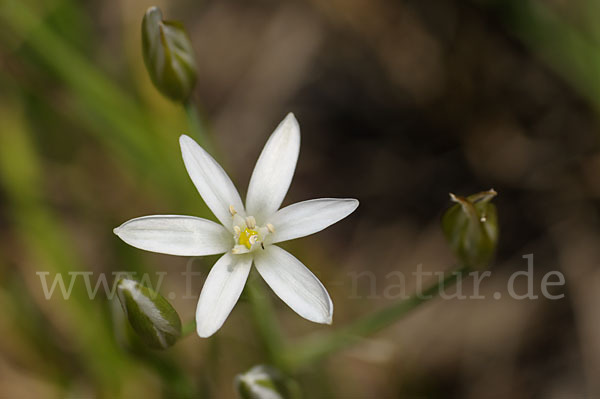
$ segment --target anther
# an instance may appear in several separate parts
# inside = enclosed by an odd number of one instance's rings
[[[266,226],[267,228],[270,233],[274,233],[275,232],[275,228],[274,227],[271,223],[267,223]]]
[[[234,233],[237,235],[240,235],[241,234],[241,230],[239,226],[236,225],[232,228],[234,229]]]
[[[235,215],[237,212],[233,206],[234,205],[230,205],[229,208],[229,210],[232,216],[236,216]]]
[[[250,229],[254,229],[256,226],[256,221],[254,217],[252,216],[248,216],[247,218],[246,216],[246,221],[247,225]]]

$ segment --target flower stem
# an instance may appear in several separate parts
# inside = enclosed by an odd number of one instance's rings
[[[251,305],[253,320],[258,334],[261,340],[270,362],[277,367],[282,367],[283,363],[282,355],[283,351],[284,341],[272,308],[269,300],[255,279],[249,279],[246,286],[247,297]]]
[[[196,324],[195,320],[191,320],[183,324],[182,329],[181,338],[183,338],[189,335],[194,332],[195,332],[196,328]]]
[[[141,362],[152,367],[162,380],[165,387],[168,388],[166,396],[182,397],[187,398],[201,398],[206,397],[197,388],[193,379],[189,378],[180,365],[171,358],[163,354],[146,350],[146,351],[137,352],[136,355]]]
[[[269,360],[274,366],[282,366],[282,358],[283,338],[276,319],[273,309],[256,280],[249,279],[245,289],[250,303],[253,320],[258,335],[267,354]],[[196,105],[192,99],[190,99],[183,103],[191,133],[200,146],[217,158],[208,131],[202,122]],[[182,326],[182,338],[192,333],[196,330],[196,325],[195,321],[189,321]],[[222,165],[224,161],[228,160],[221,160]]]
[[[202,121],[198,112],[198,109],[195,103],[191,98],[183,103],[183,106],[185,110],[189,126],[191,130],[191,134],[196,140],[200,146],[204,148],[207,152],[212,153],[212,149],[213,150],[207,130],[202,122]]]
[[[467,267],[461,267],[446,276],[444,280],[438,282],[425,290],[421,295],[417,295],[370,314],[338,330],[325,335],[316,335],[295,343],[288,347],[283,356],[286,367],[292,370],[299,369],[330,354],[359,342],[361,338],[373,334],[394,323],[402,318],[412,310],[436,296],[445,287],[460,281],[471,269]]]

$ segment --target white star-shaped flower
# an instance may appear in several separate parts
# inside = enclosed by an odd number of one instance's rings
[[[148,251],[183,256],[198,256],[225,253],[213,266],[202,289],[196,312],[197,333],[201,337],[211,336],[221,327],[237,301],[243,289],[253,261],[261,277],[285,303],[301,316],[313,322],[331,324],[333,312],[333,305],[328,293],[314,274],[292,255],[274,244],[312,234],[322,230],[351,214],[358,206],[357,199],[339,199],[327,198],[304,201],[279,209],[293,178],[300,147],[300,130],[294,115],[290,113],[279,125],[268,140],[256,164],[250,180],[245,206],[231,180],[220,165],[190,137],[182,134],[180,141],[183,159],[188,173],[201,196],[221,224],[194,216],[159,215],[136,218],[126,222],[113,231],[129,245]]]

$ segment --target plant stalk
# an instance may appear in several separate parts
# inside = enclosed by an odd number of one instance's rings
[[[253,321],[269,360],[274,366],[283,367],[283,361],[282,357],[284,345],[284,340],[269,299],[265,294],[255,279],[249,279],[246,286],[247,297],[251,305]]]
[[[421,295],[417,295],[370,314],[338,330],[325,335],[315,335],[289,346],[283,356],[286,369],[296,370],[306,366],[315,361],[335,352],[355,344],[365,337],[373,334],[391,325],[422,304],[437,296],[440,291],[446,287],[454,284],[466,276],[471,269],[467,267],[461,267],[446,276],[444,280],[440,281],[426,289]]]
[[[183,103],[183,105],[187,118],[188,124],[191,130],[190,133],[200,146],[204,148],[208,152],[212,154],[214,149],[210,140],[207,130],[202,122],[202,121],[198,112],[198,109],[195,103],[191,98]]]

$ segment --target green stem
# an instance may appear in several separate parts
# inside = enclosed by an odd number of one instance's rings
[[[278,367],[283,367],[282,356],[284,341],[272,308],[269,300],[261,289],[256,280],[249,279],[246,288],[247,297],[251,305],[253,321],[269,360],[272,364]]]
[[[199,114],[196,105],[193,100],[190,99],[183,103],[186,114],[189,126],[191,130],[190,134],[193,136],[200,146],[204,148],[208,153],[213,153],[213,149],[207,131],[202,122]]]
[[[461,267],[424,291],[421,295],[417,295],[370,314],[338,330],[326,335],[317,335],[296,343],[287,348],[283,356],[286,367],[292,370],[298,369],[330,354],[359,342],[361,338],[375,333],[396,322],[412,310],[436,296],[442,289],[459,281],[467,274],[470,269],[466,267]]]
[[[249,279],[245,290],[251,306],[253,321],[259,337],[266,352],[269,360],[272,364],[281,367],[283,363],[281,357],[283,345],[283,338],[276,319],[273,308],[271,307],[268,299],[263,293],[256,280]],[[207,151],[216,157],[214,150],[207,131],[203,125],[196,106],[194,102],[190,99],[183,104],[187,117],[191,133],[200,145]],[[185,324],[182,329],[182,338],[195,331],[195,322],[192,321]]]
[[[181,338],[183,338],[189,335],[194,332],[195,332],[196,328],[196,324],[195,320],[191,320],[183,324],[182,329]]]
[[[150,351],[136,352],[136,354],[139,360],[144,363],[151,366],[157,373],[163,381],[164,386],[168,389],[165,396],[171,396],[181,398],[202,398],[207,397],[197,389],[193,380],[188,377],[184,370],[180,368],[179,364],[172,359],[165,355]]]

